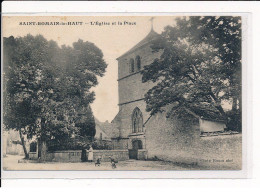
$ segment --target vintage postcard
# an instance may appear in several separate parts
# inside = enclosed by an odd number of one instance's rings
[[[241,171],[243,166],[242,139],[245,131],[242,126],[242,54],[243,49],[242,34],[243,18],[240,14],[232,15],[176,15],[172,14],[165,15],[151,15],[57,16],[3,16],[3,42],[2,81],[3,106],[2,133],[2,149],[3,171],[65,171],[69,170],[92,171],[207,171],[230,170]]]

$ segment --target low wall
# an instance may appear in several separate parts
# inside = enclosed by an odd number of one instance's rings
[[[81,162],[81,155],[82,151],[80,150],[69,150],[67,151],[58,151],[50,153],[50,152],[47,154],[45,159],[43,159],[41,160],[52,162]],[[106,162],[110,161],[109,157],[112,157],[118,160],[119,161],[127,160],[129,159],[129,155],[128,150],[94,150],[93,153],[94,161],[96,161],[100,156],[101,160],[101,161]],[[29,158],[33,160],[37,160],[37,153],[35,152],[30,152],[29,154]]]
[[[127,160],[129,159],[129,155],[128,150],[94,150],[94,161],[97,160],[98,157],[101,157],[101,160],[105,162],[108,161],[110,161],[109,157],[112,157],[118,160],[119,161]]]
[[[29,152],[29,159],[33,160],[37,160],[38,159],[38,155],[37,152]]]
[[[171,161],[180,163],[191,164],[196,164],[202,168],[200,169],[233,170],[240,170],[242,166],[242,137],[242,134],[233,135],[206,137],[202,137],[199,142],[197,142],[192,146],[187,146],[189,147],[184,146],[180,148],[173,147],[166,149],[162,152],[158,150],[156,152],[152,152],[148,151],[149,157],[157,156],[157,157],[166,161]]]
[[[81,162],[81,152],[83,151],[79,150],[71,150],[67,151],[57,151],[52,153],[48,153],[48,154],[50,157],[51,161],[56,162]]]
[[[232,170],[240,170],[242,167],[242,134],[224,135],[204,137],[200,137],[200,129],[197,121],[187,117],[182,120],[179,118],[166,118],[166,116],[162,114],[157,114],[149,120],[146,125],[146,148],[148,151],[148,158],[152,159],[156,157],[163,160],[187,164],[197,164],[201,169]]]

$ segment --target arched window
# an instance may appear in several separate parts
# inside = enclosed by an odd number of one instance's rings
[[[130,61],[130,73],[133,73],[134,71],[134,59],[131,58]]]
[[[135,57],[137,58],[135,59],[136,63],[137,71],[140,71],[141,69],[141,59],[139,55]]]
[[[132,115],[132,129],[133,133],[143,132],[143,117],[141,112],[139,108],[135,108]]]

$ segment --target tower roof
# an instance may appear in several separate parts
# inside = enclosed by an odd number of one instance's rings
[[[118,59],[131,53],[139,48],[144,45],[145,45],[153,40],[154,40],[160,36],[160,35],[153,30],[153,28],[152,28],[148,35],[142,40],[133,47],[128,51],[119,57],[116,59]]]

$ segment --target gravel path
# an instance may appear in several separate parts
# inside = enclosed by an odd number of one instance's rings
[[[116,169],[112,169],[111,164],[108,162],[104,162],[99,166],[95,167],[94,163],[59,163],[55,162],[39,163],[33,163],[29,162],[23,163],[19,163],[17,162],[23,158],[23,156],[11,155],[7,155],[7,156],[3,158],[3,164],[4,170],[196,170],[196,168],[190,166],[184,165],[178,165],[170,162],[158,161],[145,161],[135,160],[119,161],[119,162]]]

